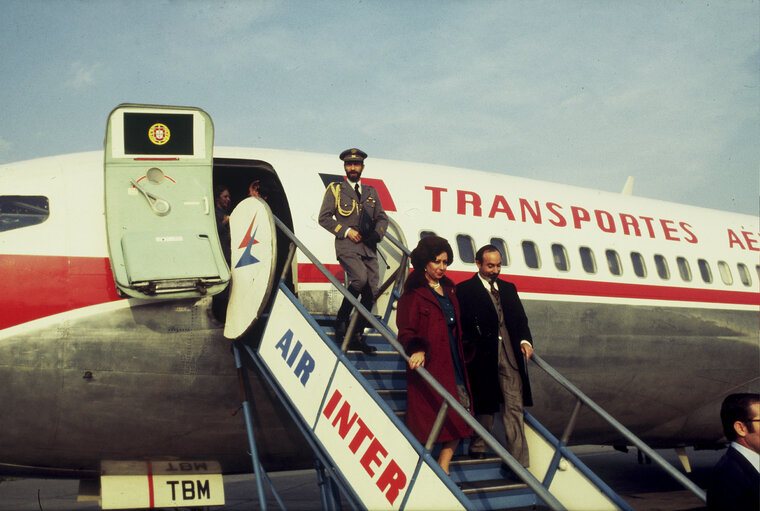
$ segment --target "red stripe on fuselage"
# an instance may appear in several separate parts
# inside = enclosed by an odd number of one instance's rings
[[[760,305],[760,293],[667,286],[660,286],[648,284],[637,284],[551,278],[546,277],[511,275],[506,275],[502,277],[516,285],[519,292],[555,295],[589,296],[607,298],[642,299],[723,304]],[[299,283],[326,283],[327,279],[312,264],[298,264]],[[472,277],[475,272],[448,271],[446,275],[457,283]],[[339,265],[333,264],[326,266],[339,280],[343,281],[343,272]]]
[[[0,260],[0,329],[6,328],[44,317],[92,305],[114,301],[120,299],[117,294],[108,259],[100,257],[74,257],[56,256],[10,255],[2,254]]]
[[[0,255],[0,329],[6,328],[52,315],[93,305],[119,300],[107,258],[21,255]],[[513,282],[521,293],[586,296],[609,298],[643,299],[724,304],[760,305],[760,293],[637,284],[603,282],[528,276],[506,275],[503,277]],[[327,279],[311,264],[298,264],[299,283],[327,283]],[[470,278],[474,272],[449,271],[447,275],[456,282]],[[338,264],[327,264],[327,268],[339,281],[343,281],[343,271]]]

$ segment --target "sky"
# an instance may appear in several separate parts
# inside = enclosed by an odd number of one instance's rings
[[[102,148],[107,115],[120,102],[200,106],[214,119],[216,145],[283,149],[336,154],[349,147],[359,147],[373,157],[464,167],[618,192],[632,175],[635,195],[758,216],[760,167],[760,0],[641,0],[461,1],[221,0],[0,0],[0,163]]]

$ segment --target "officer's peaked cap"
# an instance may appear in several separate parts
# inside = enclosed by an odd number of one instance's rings
[[[355,148],[351,148],[344,151],[340,154],[339,158],[345,162],[355,162],[353,161],[363,162],[364,159],[367,158],[367,154],[359,149]]]

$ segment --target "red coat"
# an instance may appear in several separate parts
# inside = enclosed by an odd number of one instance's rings
[[[397,313],[398,339],[403,345],[408,355],[421,351],[425,351],[425,367],[431,374],[453,397],[458,396],[446,322],[442,308],[429,288],[422,272],[414,270],[410,275],[404,292],[398,303]],[[407,364],[407,406],[406,423],[409,429],[421,443],[425,444],[442,402],[442,398],[414,371],[410,370]],[[473,434],[471,429],[458,414],[450,410],[437,441],[446,442],[455,439],[468,437]],[[454,285],[452,281],[445,277],[441,281],[447,295],[452,302],[456,311],[457,327],[456,331],[459,354],[464,366],[461,338],[461,327],[459,319],[459,305],[456,298]],[[463,367],[466,382],[466,367]]]

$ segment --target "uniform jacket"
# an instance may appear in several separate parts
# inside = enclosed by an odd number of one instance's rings
[[[457,284],[456,294],[460,304],[463,333],[463,341],[468,357],[468,369],[476,414],[496,413],[503,398],[499,383],[498,358],[499,327],[497,315],[489,291],[485,288],[477,273],[470,279]],[[497,284],[505,320],[510,339],[510,347],[515,355],[523,385],[523,406],[532,406],[532,395],[525,360],[520,347],[522,339],[533,343],[527,317],[514,284],[497,278]]]
[[[408,278],[405,290],[398,303],[397,313],[398,339],[403,345],[408,355],[421,351],[425,352],[425,367],[430,373],[453,397],[458,397],[446,322],[443,311],[437,299],[429,288],[423,272],[414,270]],[[410,430],[421,443],[425,444],[443,399],[427,385],[417,372],[409,369],[407,364],[407,407],[406,422]],[[442,442],[472,436],[472,431],[458,414],[450,410],[438,440]],[[440,281],[457,312],[457,337],[461,331],[459,320],[459,310],[453,282],[445,277]],[[461,342],[458,342],[460,357],[464,361]]]
[[[337,255],[357,252],[361,255],[374,257],[377,243],[383,238],[387,228],[388,221],[377,192],[374,187],[362,184],[362,197],[360,202],[353,187],[346,179],[338,184],[337,189],[333,183],[326,188],[318,219],[319,224],[335,236],[335,246]],[[345,236],[349,227],[359,231],[360,221],[362,210],[374,221],[374,231],[368,235],[364,235],[361,243],[355,243]],[[335,190],[339,193],[336,199]]]
[[[714,467],[707,490],[707,508],[711,511],[757,511],[760,507],[760,474],[744,456],[731,446]]]

